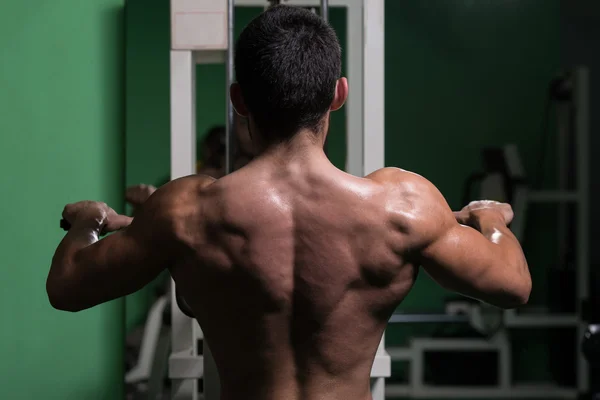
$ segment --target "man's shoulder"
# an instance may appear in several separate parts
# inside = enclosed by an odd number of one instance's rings
[[[150,220],[154,223],[163,226],[173,225],[178,220],[193,215],[197,215],[203,203],[203,198],[206,197],[210,187],[216,181],[214,178],[204,175],[192,175],[173,180],[162,186],[148,199],[141,210],[145,219]]]
[[[386,195],[386,207],[395,223],[403,232],[408,233],[412,236],[411,240],[414,244],[422,242],[438,234],[438,231],[445,229],[446,225],[454,221],[452,213],[445,198],[433,183],[419,174],[397,168],[388,167],[376,171],[366,177],[384,186]]]
[[[168,184],[164,185],[164,188],[172,191],[176,191],[180,190],[187,191],[194,188],[205,188],[218,180],[208,175],[202,174],[195,174],[171,180]]]
[[[439,192],[435,186],[428,180],[422,176],[416,173],[395,167],[386,167],[375,171],[365,177],[394,191],[399,190],[405,190],[418,191],[425,195],[431,192]]]
[[[207,192],[207,188],[218,180],[207,175],[201,175],[192,175],[172,180],[157,190],[153,197],[154,201],[163,205],[167,205],[175,203],[180,203],[187,199],[195,200]]]

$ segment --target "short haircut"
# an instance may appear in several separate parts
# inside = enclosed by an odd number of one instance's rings
[[[236,75],[246,107],[253,117],[258,129],[268,140],[277,141],[287,140],[301,129],[309,129],[316,132],[321,129],[324,115],[328,112],[334,97],[336,83],[341,74],[341,50],[337,36],[331,26],[319,16],[308,10],[298,7],[279,5],[269,9],[250,22],[240,35],[235,50],[235,67]]]

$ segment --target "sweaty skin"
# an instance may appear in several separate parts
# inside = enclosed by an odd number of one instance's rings
[[[47,282],[48,296],[54,307],[75,312],[132,293],[154,279],[166,266],[203,329],[220,373],[222,400],[371,400],[369,375],[377,347],[390,315],[412,288],[420,265],[443,286],[501,307],[513,307],[526,302],[532,285],[521,247],[505,225],[513,218],[509,206],[491,202],[474,203],[454,215],[437,189],[423,177],[395,168],[382,169],[362,179],[337,170],[327,159],[318,143],[301,133],[291,142],[268,151],[241,169],[218,180],[198,175],[176,180],[162,187],[141,207],[132,223],[101,203],[85,202],[67,206],[63,215],[73,226],[57,249]],[[105,238],[98,241],[99,231],[123,229]]]

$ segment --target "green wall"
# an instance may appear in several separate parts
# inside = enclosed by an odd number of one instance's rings
[[[2,2],[0,17],[0,153],[2,200],[0,211],[3,274],[0,280],[0,308],[3,321],[0,325],[0,398],[14,400],[48,399],[65,400],[113,400],[121,398],[123,374],[123,301],[117,301],[77,314],[55,311],[49,305],[45,291],[45,281],[53,252],[64,233],[57,228],[62,208],[66,203],[84,199],[103,200],[119,209],[122,205],[124,156],[123,137],[123,0],[69,0],[35,1],[10,0]]]
[[[388,0],[386,4],[386,114],[386,165],[403,167],[424,175],[440,188],[453,208],[459,209],[465,177],[480,168],[480,149],[485,146],[515,143],[519,146],[527,172],[536,172],[541,123],[548,81],[559,71],[559,0],[524,0],[508,2],[478,2],[466,0],[430,1],[404,1]],[[169,172],[169,83],[168,79],[169,24],[167,0],[148,3],[142,0],[132,0],[127,28],[128,41],[127,104],[127,183],[158,182]],[[197,68],[197,125],[199,136],[211,126],[225,122],[225,70],[223,65],[204,65]],[[555,229],[546,217],[548,209],[532,210],[525,245],[534,277],[533,303],[542,303],[545,298],[545,267],[553,262],[543,231]],[[425,275],[421,274],[415,288],[400,308],[407,311],[439,311],[448,295]],[[336,165],[343,168],[345,161],[344,110],[333,114],[330,136],[330,156]],[[402,344],[412,334],[431,334],[433,327],[391,327],[387,337],[390,344]],[[142,320],[151,295],[147,292],[128,302],[128,327]],[[517,348],[518,359],[536,358],[543,361],[547,350],[543,344],[530,343],[524,337],[522,348]],[[339,35],[343,47],[347,48],[345,11],[333,8],[330,18]],[[236,33],[261,9],[237,8],[236,13]],[[524,372],[528,379],[546,379],[543,367]]]

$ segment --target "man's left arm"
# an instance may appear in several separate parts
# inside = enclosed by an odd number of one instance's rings
[[[172,257],[174,242],[172,233],[167,225],[160,204],[147,204],[132,223],[131,218],[118,214],[103,203],[91,202],[81,202],[66,207],[63,215],[71,224],[71,228],[58,247],[53,258],[46,286],[48,297],[53,307],[62,310],[76,312],[133,293],[152,281],[159,274],[168,267]],[[119,231],[99,241],[101,233]],[[148,203],[158,203],[151,199]]]

